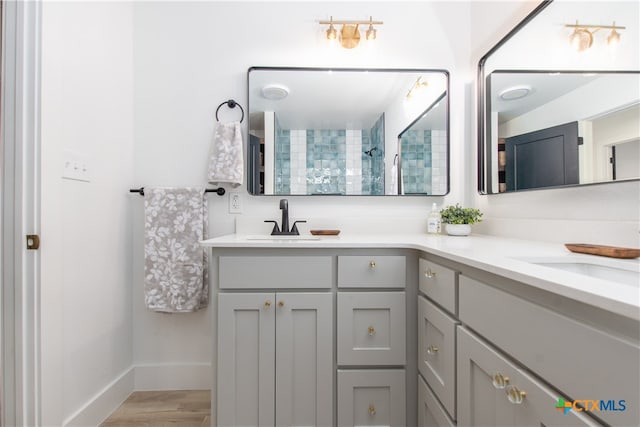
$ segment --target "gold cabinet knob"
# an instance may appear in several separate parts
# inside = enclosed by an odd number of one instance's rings
[[[376,266],[376,262],[373,260],[371,260],[369,264],[370,266],[370,268],[375,268]]]
[[[264,307],[266,308],[270,308],[272,304],[273,303],[269,300],[266,300],[264,303]]]
[[[371,336],[375,335],[376,332],[374,326],[369,326],[368,329],[368,335]]]
[[[523,401],[526,396],[526,392],[518,389],[518,388],[514,386],[510,386],[506,389],[506,393],[509,401],[513,404],[522,404]]]
[[[284,307],[285,303],[283,300],[280,300],[278,303],[278,307]]]
[[[427,348],[427,353],[431,355],[436,354],[439,350],[439,348],[437,346],[431,345]]]
[[[432,271],[429,267],[424,273],[424,276],[427,278],[431,279],[436,277],[436,272]]]
[[[508,384],[509,386],[509,377],[505,376],[504,376],[499,372],[495,374],[494,373],[492,382],[494,387],[497,389],[504,389]]]
[[[372,404],[370,404],[369,407],[369,415],[372,416],[376,415],[376,410],[374,405]]]

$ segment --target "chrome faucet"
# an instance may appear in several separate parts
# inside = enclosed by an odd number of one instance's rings
[[[281,227],[279,227],[277,221],[271,220],[266,220],[263,222],[270,223],[274,223],[274,226],[271,235],[298,235],[300,234],[297,228],[296,223],[306,223],[306,221],[295,221],[290,230],[289,228],[289,224],[288,199],[280,199],[280,209],[282,210],[282,214]]]

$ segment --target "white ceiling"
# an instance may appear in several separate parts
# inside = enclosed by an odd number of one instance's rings
[[[419,76],[428,81],[431,77],[442,80],[444,74],[438,73],[395,71],[365,71],[361,70],[349,71],[340,70],[332,71],[308,70],[270,70],[251,70],[249,74],[249,108],[251,113],[266,111],[275,111],[280,125],[286,129],[359,129],[370,128],[387,109],[391,104],[404,98]],[[286,86],[290,94],[284,99],[275,101],[266,99],[261,95],[262,88],[272,84]],[[252,116],[252,128],[255,122]]]
[[[600,79],[615,79],[616,83],[629,87],[637,87],[637,80],[640,79],[640,74],[584,73],[570,73],[566,72],[556,73],[538,72],[540,73],[491,73],[491,112],[498,112],[498,122],[501,124],[546,104],[587,84]],[[514,100],[505,101],[498,96],[504,90],[518,86],[527,86],[531,88],[531,92],[526,97]],[[594,104],[599,100],[593,99]],[[632,81],[636,82],[635,86]]]

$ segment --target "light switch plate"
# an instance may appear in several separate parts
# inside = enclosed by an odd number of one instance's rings
[[[64,150],[63,155],[63,165],[62,178],[86,182],[90,182],[91,180],[90,172],[91,166],[88,156],[69,150]]]

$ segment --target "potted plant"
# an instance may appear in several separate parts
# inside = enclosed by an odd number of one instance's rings
[[[450,205],[440,211],[442,223],[446,224],[445,227],[447,234],[457,236],[466,236],[470,234],[471,230],[470,225],[481,221],[482,214],[480,210],[472,208],[464,208],[457,204],[454,206]]]

